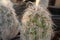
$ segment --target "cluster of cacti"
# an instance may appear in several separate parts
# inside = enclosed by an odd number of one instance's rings
[[[22,21],[22,26],[20,30],[21,33],[20,38],[22,40],[50,40],[51,39],[52,25],[51,15],[50,14],[47,10],[43,9],[44,8],[40,6],[40,4],[37,8],[36,6],[35,4],[29,3],[27,9],[25,10],[21,21]],[[36,11],[36,7],[37,9]]]
[[[43,9],[44,7],[42,7],[39,5],[39,6],[35,6],[38,5],[38,4],[33,3],[28,1],[28,2],[25,2],[26,4],[24,4],[24,2],[21,1],[22,3],[20,4],[20,6],[17,7],[18,8],[18,12],[23,15],[22,16],[21,19],[20,19],[22,23],[22,27],[19,22],[15,13],[15,10],[13,9],[13,3],[11,2],[11,0],[0,0],[0,40],[3,39],[3,40],[9,40],[15,37],[18,34],[19,31],[21,34],[20,34],[20,40],[50,40],[51,39],[51,32],[52,32],[52,20],[51,20],[51,16],[49,13],[46,9]],[[19,7],[22,7],[22,8],[19,8]],[[24,6],[23,8],[22,6]],[[23,10],[20,10],[23,9]],[[23,3],[23,5],[22,4]],[[25,6],[27,6],[25,7]],[[21,11],[23,11],[21,12]],[[18,17],[20,17],[18,16]],[[15,4],[14,4],[15,5]],[[20,15],[21,16],[21,15]]]
[[[3,40],[9,40],[17,35],[20,29],[19,30],[19,25],[20,25],[17,19],[15,12],[13,8],[13,2],[12,4],[10,0],[0,0],[0,40],[2,39]]]

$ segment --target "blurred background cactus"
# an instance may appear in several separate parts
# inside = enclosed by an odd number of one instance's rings
[[[50,0],[41,0],[40,4],[41,4],[42,7],[46,9],[48,7],[49,1]]]
[[[20,25],[19,21],[17,19],[17,15],[16,17],[15,10],[13,8],[13,3],[9,0],[0,0],[0,40],[2,39],[3,40],[9,40],[15,37],[18,33],[20,29],[19,30]]]

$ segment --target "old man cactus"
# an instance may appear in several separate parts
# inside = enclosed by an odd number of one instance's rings
[[[20,38],[21,36],[21,40],[50,40],[51,38],[52,27],[52,23],[51,16],[47,10],[43,9],[44,8],[39,5],[37,8],[35,4],[29,3],[28,2],[28,7],[24,12],[22,19],[22,25],[20,33],[21,32]],[[37,9],[37,10],[36,11],[36,9]]]

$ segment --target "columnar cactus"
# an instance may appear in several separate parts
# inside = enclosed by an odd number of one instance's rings
[[[28,8],[25,10],[21,21],[22,21],[22,26],[20,31],[21,33],[20,38],[21,36],[21,40],[50,40],[51,39],[52,25],[51,15],[50,14],[47,10],[43,9],[44,8],[39,5],[38,7],[35,6],[37,5],[30,3],[28,4]],[[37,8],[37,10],[35,9]],[[30,5],[29,6],[29,4],[30,4]]]
[[[15,12],[13,8],[13,5],[10,0],[0,0],[0,40],[2,39],[5,40],[9,40],[17,35],[20,29],[19,30],[19,25],[20,25],[17,19]]]

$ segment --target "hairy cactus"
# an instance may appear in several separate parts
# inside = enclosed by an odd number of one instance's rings
[[[52,25],[51,15],[50,14],[47,10],[43,9],[44,8],[39,5],[39,7],[36,7],[35,4],[29,3],[28,2],[28,6],[26,10],[25,9],[21,22],[22,20],[22,26],[20,30],[21,34],[20,37],[22,38],[19,40],[50,40],[51,39]],[[38,8],[37,9],[37,10],[34,9]]]
[[[19,30],[19,25],[20,25],[17,19],[15,12],[13,8],[13,5],[10,0],[0,0],[0,40],[2,39],[3,40],[9,40],[14,37],[16,36],[20,29]]]

